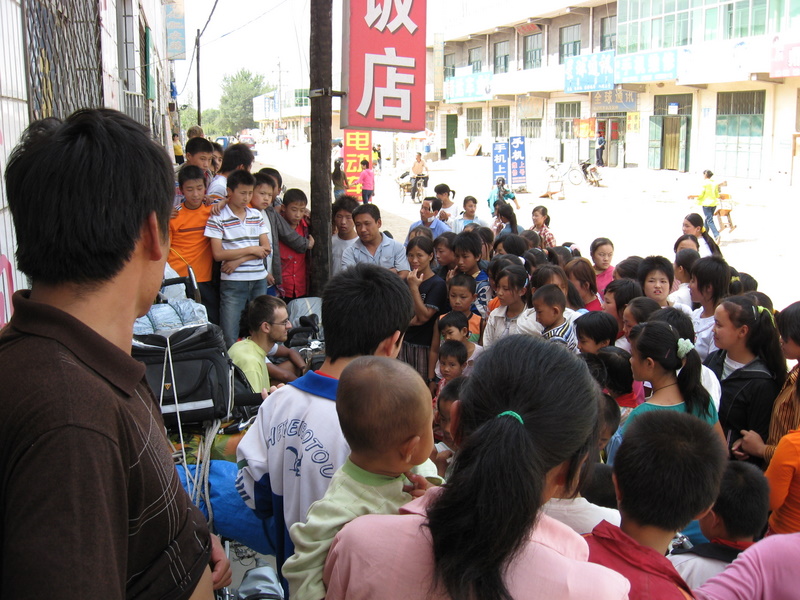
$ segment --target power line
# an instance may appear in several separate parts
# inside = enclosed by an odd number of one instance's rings
[[[212,40],[204,45],[208,45],[213,43],[247,26],[252,24],[266,15],[289,1],[290,0],[283,0],[271,8],[262,13],[256,17],[248,21],[236,28]]]
[[[198,37],[196,38],[191,58],[189,60],[189,67],[186,79],[178,95],[182,95],[188,83],[188,80],[191,75],[194,62],[195,55],[202,36],[209,24],[217,6],[219,0],[215,0],[206,22]]]
[[[208,26],[217,6],[219,0],[215,0],[214,4],[207,20],[201,32],[200,33],[199,37],[203,37],[202,36]]]

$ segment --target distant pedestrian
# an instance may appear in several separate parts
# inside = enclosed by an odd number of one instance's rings
[[[184,153],[180,138],[178,134],[174,133],[172,136],[173,148],[175,159],[176,164],[181,165],[184,163]]]
[[[285,136],[284,143],[285,149],[288,151],[290,143],[288,136],[286,138]]]
[[[606,140],[604,135],[599,131],[596,140],[596,165],[601,167],[604,166],[603,154],[606,144]]]
[[[699,195],[691,195],[687,197],[690,199],[697,199],[697,204],[702,206],[703,211],[705,218],[706,229],[711,232],[715,242],[718,244],[720,240],[720,234],[716,227],[713,219],[715,211],[719,203],[719,186],[713,179],[713,173],[709,169],[704,171],[703,189]]]
[[[353,185],[362,185],[362,192],[361,190],[363,204],[371,203],[374,192],[374,172],[370,167],[369,161],[365,159],[360,162],[362,170],[358,178]]]

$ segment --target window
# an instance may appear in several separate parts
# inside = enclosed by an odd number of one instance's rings
[[[542,33],[537,33],[523,37],[523,53],[524,51],[523,68],[525,69],[540,68],[542,65]]]
[[[717,115],[764,115],[765,111],[765,91],[762,90],[758,91],[728,92],[719,92],[717,95]]]
[[[310,101],[308,97],[309,93],[309,89],[294,89],[294,106],[299,107],[310,106]]]
[[[494,43],[494,73],[508,73],[509,55],[509,41]]]
[[[425,116],[426,114],[426,128],[430,131],[435,131],[435,111],[426,111]]]
[[[555,123],[556,127],[555,132],[557,139],[573,139],[576,137],[573,125],[573,119],[580,119],[581,106],[581,102],[557,102],[555,106],[556,110],[555,117]]]
[[[495,139],[502,138],[508,138],[509,134],[510,118],[510,106],[496,106],[492,108],[492,119],[491,123],[492,129],[492,135]]]
[[[481,136],[483,132],[482,129],[482,108],[479,107],[475,108],[466,108],[466,121],[467,137],[471,139]]]
[[[521,135],[527,138],[542,138],[542,119],[538,118],[537,119],[529,118],[529,119],[520,119]]]
[[[563,64],[566,58],[572,56],[579,56],[581,47],[580,32],[581,24],[579,24],[559,28],[559,64]]]
[[[444,79],[450,78],[455,76],[455,54],[444,54]]]
[[[468,50],[468,65],[472,67],[472,71],[473,73],[482,71],[482,67],[483,47],[476,47]]]
[[[617,19],[616,15],[601,19],[601,51],[612,50],[616,49],[616,41]]]
[[[676,14],[676,33],[675,46],[685,46],[690,43],[689,14],[688,12],[684,12]]]

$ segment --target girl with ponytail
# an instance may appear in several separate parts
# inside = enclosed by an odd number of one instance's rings
[[[725,299],[715,310],[714,341],[718,350],[709,355],[705,363],[717,376],[721,382],[720,421],[730,446],[737,449],[740,444],[739,439],[748,431],[752,431],[767,440],[773,404],[786,378],[787,372],[786,363],[781,351],[780,340],[772,312],[753,303],[751,299],[743,296],[736,296]],[[750,461],[763,466],[763,460],[758,457],[750,457]]]
[[[703,217],[696,213],[689,213],[684,219],[682,226],[683,235],[693,235],[697,240],[699,248],[700,257],[713,256],[722,256],[722,252],[717,244],[709,234],[705,226]]]
[[[343,598],[423,598],[473,600],[624,598],[630,584],[617,573],[587,562],[587,543],[568,527],[541,513],[541,508],[561,484],[572,491],[586,474],[581,467],[597,442],[599,392],[584,362],[565,349],[531,336],[510,336],[499,341],[477,361],[459,400],[451,407],[453,435],[459,447],[448,483],[405,506],[399,516],[370,515],[355,519],[338,534],[326,562],[325,577],[328,600]]]

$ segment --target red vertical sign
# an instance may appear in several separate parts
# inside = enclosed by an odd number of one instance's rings
[[[371,131],[360,131],[347,129],[344,133],[343,152],[344,163],[343,167],[349,184],[347,191],[348,194],[356,196],[360,198],[361,186],[355,186],[354,183],[362,170],[360,164],[361,160],[367,160],[372,168],[372,135]]]
[[[343,81],[347,92],[342,104],[342,127],[415,132],[425,128],[426,48],[426,0],[346,0],[344,15]]]

